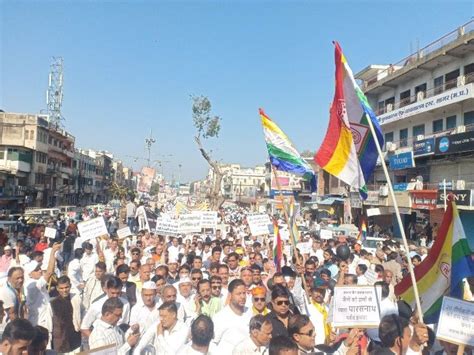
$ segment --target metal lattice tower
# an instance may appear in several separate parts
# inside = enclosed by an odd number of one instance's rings
[[[53,57],[50,69],[48,85],[46,96],[47,109],[50,119],[51,124],[57,128],[62,125],[61,121],[65,119],[62,115],[61,111],[63,99],[63,57]]]

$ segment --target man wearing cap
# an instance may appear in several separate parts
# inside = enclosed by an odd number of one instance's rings
[[[4,253],[0,258],[0,272],[2,273],[6,273],[8,270],[13,259],[12,252],[12,248],[8,245],[4,247]]]
[[[184,277],[179,280],[177,284],[178,288],[177,301],[178,303],[183,305],[185,312],[188,317],[195,317],[195,310],[194,297],[192,283],[191,279],[188,277]]]
[[[168,284],[172,284],[176,283],[179,279],[178,268],[178,260],[176,259],[169,258],[168,265],[168,273],[166,281]]]
[[[38,325],[45,324],[47,315],[47,307],[50,300],[47,287],[48,287],[48,283],[54,271],[56,259],[50,258],[46,272],[43,275],[41,268],[41,264],[34,260],[30,261],[24,268],[26,277],[25,290],[26,305],[28,310],[28,319],[34,326]],[[52,249],[54,253],[61,248],[61,244],[54,244]]]
[[[266,303],[266,288],[262,286],[256,286],[251,289],[253,307],[252,305],[252,311],[253,315],[255,315],[260,314],[264,316],[268,314],[271,311],[267,308]]]
[[[147,281],[143,283],[141,294],[141,302],[139,302],[132,308],[130,318],[130,326],[138,324],[142,333],[152,324],[159,319],[159,313],[157,309],[156,301],[156,297],[157,289],[156,284],[152,281]]]

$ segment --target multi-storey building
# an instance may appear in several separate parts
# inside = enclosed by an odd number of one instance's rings
[[[75,181],[76,198],[75,203],[82,206],[94,203],[96,200],[97,191],[95,186],[96,166],[95,159],[79,149],[75,153],[75,157],[73,165],[73,174]]]
[[[429,219],[431,223],[440,222],[444,203],[444,189],[453,192],[458,200],[459,209],[465,210],[464,214],[474,209],[473,193],[474,185],[474,20],[449,33],[393,65],[370,65],[355,76],[361,81],[361,86],[378,117],[385,139],[384,151],[390,166],[390,175],[396,191],[396,198],[404,216],[406,224],[422,219]],[[381,169],[377,169],[371,182],[372,190],[369,194],[368,206],[384,206],[380,210],[385,222],[395,224],[392,215],[392,201],[387,195],[387,190],[384,186],[386,179]]]
[[[49,123],[48,116],[0,112],[0,183],[2,204],[7,205],[13,209],[28,206],[41,206],[67,204],[71,203],[74,197],[74,187],[72,183],[72,163],[74,155],[74,137],[63,130],[57,129]]]

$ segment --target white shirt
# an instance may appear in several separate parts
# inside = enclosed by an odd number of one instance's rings
[[[112,249],[106,249],[104,252],[105,263],[106,263],[108,273],[114,273],[115,270],[114,269],[113,263],[116,255],[118,253],[118,249],[115,251],[110,250]]]
[[[79,291],[79,284],[83,283],[82,273],[79,259],[75,258],[68,264],[67,271],[67,276],[70,278],[71,282],[71,291],[72,289],[74,293],[75,292]]]
[[[85,285],[83,295],[82,303],[85,309],[88,309],[91,303],[104,293],[103,292],[101,285],[101,281],[97,279],[94,274],[94,276],[88,279]]]
[[[116,353],[120,355],[127,355],[131,347],[125,340],[125,337],[123,332],[119,327],[111,325],[99,319],[94,323],[94,328],[89,338],[89,347],[91,350],[100,347],[108,345],[116,344],[115,349]]]
[[[219,312],[215,316],[213,320],[214,322],[214,334],[215,332],[214,340],[220,353],[225,354],[231,354],[236,345],[243,341],[248,337],[249,331],[249,324],[252,314],[247,307],[242,315],[236,314],[230,307],[230,305],[227,305]]]
[[[150,326],[143,335],[134,350],[133,354],[136,355],[153,354],[174,355],[178,350],[188,339],[189,327],[179,319],[171,331],[165,330],[162,335],[158,336],[157,333],[157,328],[160,321],[158,320]],[[154,352],[150,350],[150,344],[153,344]]]
[[[159,312],[156,305],[151,309],[144,305],[142,301],[139,303],[135,304],[131,311],[130,320],[130,326],[133,326],[134,324],[138,324],[140,328],[140,334],[144,334],[147,329],[154,323],[159,320]]]
[[[84,254],[80,261],[80,264],[82,272],[82,277],[84,281],[86,281],[90,278],[94,277],[95,267],[95,266],[99,260],[98,255],[94,252],[93,252],[89,255],[85,253]]]
[[[86,313],[82,321],[81,325],[81,329],[87,330],[91,328],[95,321],[101,318],[102,312],[102,307],[105,302],[108,298],[105,294],[104,296],[92,303]],[[130,306],[129,302],[125,299],[121,297],[118,298],[124,303],[121,319],[118,321],[117,325],[125,324],[129,324],[130,312]]]
[[[315,328],[315,344],[317,345],[324,344],[326,339],[325,338],[325,326],[323,314],[317,310],[315,306],[311,302],[309,305],[306,297],[304,300],[306,308],[309,317],[311,321]],[[326,311],[328,311],[328,308],[325,304]]]
[[[205,353],[198,351],[192,348],[192,343],[190,342],[181,347],[178,351],[176,355],[209,355],[214,354],[218,355],[214,348],[214,351],[212,351],[212,344],[213,346],[212,342],[207,352]]]
[[[324,261],[324,252],[321,248],[315,251],[312,247],[309,254],[311,258],[311,256],[316,256],[318,259],[319,265],[322,265]]]
[[[34,327],[39,324],[43,324],[47,315],[47,309],[50,298],[47,289],[48,284],[42,276],[39,280],[30,279],[26,282],[25,287],[26,304],[28,311],[28,319]]]
[[[232,355],[263,355],[267,348],[264,346],[257,346],[250,337],[249,335],[245,340],[241,342],[236,346],[232,352]]]

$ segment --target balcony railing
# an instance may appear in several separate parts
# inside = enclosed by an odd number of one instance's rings
[[[445,46],[450,43],[474,31],[474,20],[470,20],[470,21],[440,38],[432,42],[431,43],[406,57],[391,65],[389,67],[364,81],[363,89],[366,89],[378,81],[385,79],[397,71],[406,66],[414,64],[421,59]]]
[[[441,131],[427,135],[423,135],[423,139],[418,139],[414,136],[404,139],[395,141],[385,142],[384,143],[383,151],[387,151],[387,143],[391,143],[396,145],[396,149],[409,147],[413,147],[415,142],[431,138],[435,138],[445,136],[452,134],[462,133],[461,132],[457,132],[457,128],[459,125],[455,126],[457,127],[450,129]],[[464,132],[474,131],[474,124],[470,124],[465,126]]]

